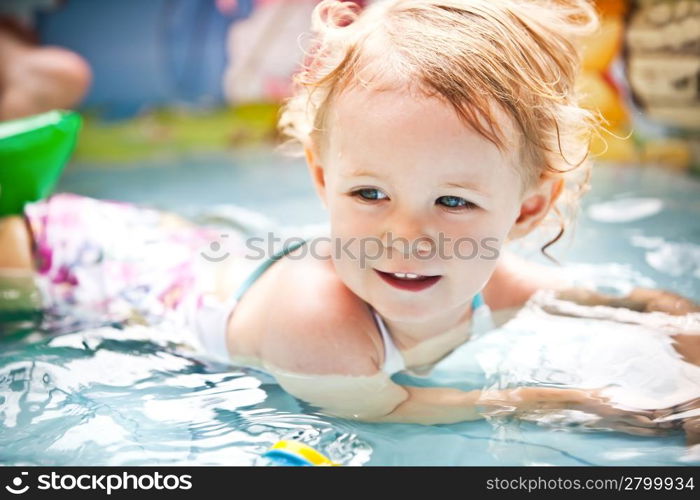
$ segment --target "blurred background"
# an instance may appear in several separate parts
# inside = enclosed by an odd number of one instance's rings
[[[59,185],[59,190],[99,197],[154,204],[177,210],[188,204],[240,203],[291,222],[317,222],[325,218],[301,167],[273,151],[278,139],[275,126],[279,104],[290,94],[291,77],[302,57],[312,9],[318,0],[70,0],[1,0],[0,11],[0,66],[0,119],[21,117],[57,107],[78,108],[85,120],[75,153]],[[580,81],[587,107],[598,111],[606,118],[608,132],[591,147],[599,162],[641,168],[651,165],[691,174],[700,172],[700,0],[595,0],[603,19],[602,30],[585,44],[584,72]],[[356,0],[361,6],[372,0]]]

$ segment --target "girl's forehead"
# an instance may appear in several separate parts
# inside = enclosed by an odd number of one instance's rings
[[[360,165],[369,166],[401,164],[403,169],[413,165],[429,165],[436,171],[461,170],[470,164],[496,169],[512,167],[514,151],[508,148],[504,151],[465,124],[452,106],[440,98],[428,96],[421,92],[402,88],[378,90],[355,87],[335,97],[330,107],[326,129],[329,158],[353,169]],[[499,127],[506,133],[511,130],[510,120],[501,112]]]

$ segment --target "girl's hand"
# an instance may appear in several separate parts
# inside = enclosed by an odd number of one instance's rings
[[[700,331],[683,331],[671,335],[673,342],[672,346],[685,362],[700,366]]]
[[[682,428],[686,435],[686,444],[689,446],[700,444],[700,412],[697,411],[700,409],[700,397],[699,397],[665,409],[654,410],[655,416],[655,420],[660,423],[663,422],[668,424],[672,424],[674,428]]]
[[[643,312],[654,312],[652,311],[662,312],[673,315],[684,315],[689,313],[700,312],[700,307],[692,301],[680,295],[670,292],[662,290],[640,289],[634,289],[630,295],[631,300],[640,300],[644,305]]]
[[[559,289],[556,293],[556,298],[585,306],[604,306],[628,309],[639,312],[661,312],[672,315],[679,316],[691,313],[700,312],[700,306],[687,298],[669,291],[653,289],[635,288],[629,295],[622,297],[611,296],[591,290],[580,288]]]
[[[593,424],[597,427],[601,427],[641,435],[655,435],[664,434],[670,429],[679,428],[679,421],[668,421],[656,422],[655,419],[663,415],[665,410],[651,410],[617,407],[598,390],[566,389],[543,387],[521,387],[514,389],[495,391],[485,391],[477,403],[480,408],[487,408],[486,414],[512,413],[513,409],[517,413],[529,414],[560,410],[575,410],[599,416]]]
[[[700,417],[687,418],[683,423],[683,428],[686,434],[686,444],[689,446],[700,444]]]

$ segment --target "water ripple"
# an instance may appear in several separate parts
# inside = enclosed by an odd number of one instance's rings
[[[9,464],[44,464],[59,465],[82,464],[134,465],[145,464],[255,464],[263,452],[280,439],[300,439],[326,453],[337,463],[360,465],[370,459],[372,448],[352,433],[340,432],[321,416],[300,413],[298,402],[275,385],[263,383],[252,370],[219,364],[198,357],[191,352],[159,341],[159,336],[145,328],[125,329],[101,328],[57,337],[17,350],[4,352],[0,358],[0,446],[3,450],[3,462]]]

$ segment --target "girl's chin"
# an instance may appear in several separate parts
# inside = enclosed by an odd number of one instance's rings
[[[420,321],[424,321],[432,316],[439,314],[440,311],[445,309],[438,304],[433,302],[424,304],[408,304],[384,298],[380,298],[371,303],[374,308],[384,317],[390,320],[401,321],[409,321],[413,320]]]

